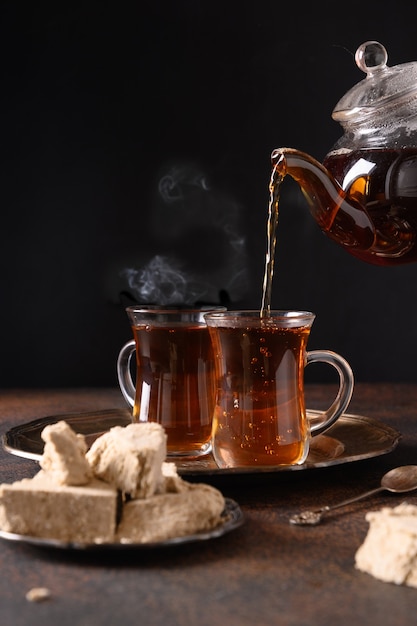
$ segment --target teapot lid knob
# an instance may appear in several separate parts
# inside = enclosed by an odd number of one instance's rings
[[[365,73],[370,76],[377,72],[385,70],[387,66],[388,55],[384,46],[376,41],[367,41],[359,46],[355,54],[355,60],[358,67],[360,69]]]

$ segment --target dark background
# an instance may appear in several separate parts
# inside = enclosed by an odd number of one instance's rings
[[[0,387],[117,385],[115,366],[118,350],[132,336],[124,308],[132,300],[196,300],[215,303],[227,300],[229,308],[260,306],[265,252],[270,155],[273,148],[287,146],[302,149],[321,161],[341,134],[342,129],[330,116],[341,95],[364,77],[354,63],[354,51],[364,41],[375,38],[387,47],[390,65],[417,60],[417,44],[414,11],[409,3],[282,3],[274,1],[144,0],[137,2],[86,2],[80,3],[1,3],[1,114],[0,347]],[[350,361],[358,380],[416,381],[417,320],[415,303],[416,265],[382,269],[359,262],[321,234],[297,188],[288,184],[281,205],[272,306],[306,308],[317,313],[309,347],[336,349]],[[318,367],[308,375],[325,381],[327,374]]]

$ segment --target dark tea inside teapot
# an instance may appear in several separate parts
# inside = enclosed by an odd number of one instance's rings
[[[358,67],[366,73],[366,78],[351,89],[336,105],[332,117],[342,125],[344,133],[321,164],[309,155],[291,148],[275,149],[272,154],[273,170],[271,180],[271,188],[277,199],[282,180],[287,174],[298,183],[308,203],[311,213],[324,233],[363,261],[379,265],[390,265],[417,261],[417,62],[388,67],[387,63],[388,56],[384,46],[377,42],[366,42],[359,47],[355,56]]]

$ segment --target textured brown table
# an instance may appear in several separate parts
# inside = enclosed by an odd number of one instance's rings
[[[0,605],[0,624],[17,626],[133,624],[175,626],[226,624],[230,626],[247,624],[296,626],[371,624],[403,626],[416,624],[417,589],[381,582],[354,569],[354,556],[368,529],[365,512],[385,505],[394,506],[405,497],[384,492],[372,498],[336,511],[317,527],[295,527],[288,524],[289,515],[300,510],[338,501],[375,486],[384,472],[397,465],[417,463],[417,385],[357,384],[349,411],[379,420],[402,432],[402,439],[394,451],[379,457],[336,466],[268,475],[224,476],[209,480],[240,504],[246,518],[245,525],[227,535],[210,541],[145,552],[116,551],[106,554],[41,549],[13,542],[0,541],[1,576]],[[43,416],[126,406],[117,389],[70,389],[66,390],[9,390],[0,392],[0,425],[2,434],[12,427]],[[37,462],[12,455],[0,450],[0,482],[9,482],[36,473]],[[314,385],[308,388],[308,407],[324,409],[334,388]],[[30,603],[25,598],[26,591],[37,586],[49,587],[52,596],[42,603]],[[408,502],[417,503],[417,494],[405,496]]]

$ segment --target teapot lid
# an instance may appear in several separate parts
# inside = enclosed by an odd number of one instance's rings
[[[356,64],[367,76],[344,95],[333,110],[332,118],[338,122],[361,121],[382,113],[386,113],[387,108],[404,103],[411,97],[417,96],[417,62],[411,62],[391,67],[387,66],[388,55],[384,46],[376,41],[368,41],[359,46],[355,55]]]

